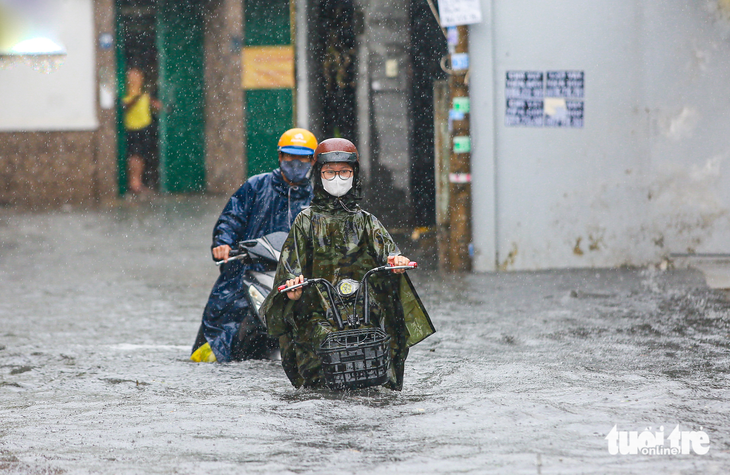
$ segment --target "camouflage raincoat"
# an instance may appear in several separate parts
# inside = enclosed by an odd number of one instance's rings
[[[367,271],[375,267],[385,265],[389,256],[401,254],[387,231],[375,217],[357,206],[355,199],[359,186],[341,198],[332,197],[316,184],[313,204],[297,216],[283,248],[275,279],[275,287],[301,274],[308,278],[325,278],[335,285],[343,279],[361,280]],[[327,334],[337,330],[336,322],[327,318],[323,298],[325,292],[317,286],[305,287],[301,299],[294,301],[275,291],[270,293],[261,308],[270,336],[279,337],[284,370],[295,387],[318,387],[324,384],[320,359],[315,352]],[[435,332],[429,317],[407,275],[381,272],[372,275],[369,280],[371,319],[376,324],[384,320],[384,327],[390,338],[392,363],[386,387],[397,390],[402,389],[404,366],[409,348]],[[340,309],[344,319],[348,311]],[[362,314],[361,302],[357,313]]]

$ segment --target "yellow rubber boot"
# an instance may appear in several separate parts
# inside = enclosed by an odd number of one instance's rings
[[[202,362],[213,363],[217,361],[215,354],[213,352],[208,342],[201,346],[191,355],[190,359],[195,362]]]

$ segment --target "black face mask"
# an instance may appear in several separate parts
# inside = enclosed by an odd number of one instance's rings
[[[283,159],[280,163],[280,169],[288,180],[293,183],[300,184],[305,182],[309,177],[309,173],[311,169],[311,163],[298,160],[285,161]]]

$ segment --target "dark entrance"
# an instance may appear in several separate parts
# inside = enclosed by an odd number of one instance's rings
[[[447,52],[446,40],[426,2],[419,0],[411,0],[411,57],[413,66],[410,111],[412,119],[411,138],[411,187],[414,209],[414,225],[419,226],[433,226],[435,222],[435,184],[434,113],[433,86],[435,81],[447,77],[440,66],[440,60]]]
[[[156,43],[156,13],[157,9],[155,0],[121,0],[117,2],[118,48],[118,80],[120,101],[126,94],[126,72],[132,68],[140,69],[145,75],[145,91],[153,98],[158,97],[158,59]],[[157,115],[153,115],[151,148],[148,156],[143,157],[145,162],[143,182],[146,187],[155,190],[159,189],[159,154],[158,139],[159,123]],[[119,114],[119,187],[122,194],[126,193],[129,181],[128,176],[128,157],[125,130],[122,117],[123,111],[120,105]]]
[[[351,0],[312,0],[310,27],[312,34],[314,79],[312,88],[318,101],[315,120],[321,128],[321,138],[334,137],[346,137],[357,143],[360,129],[369,129],[370,181],[367,187],[364,205],[378,215],[382,221],[394,227],[431,226],[435,224],[435,208],[433,90],[434,81],[446,77],[440,66],[440,60],[447,52],[446,41],[427,3],[422,0],[410,0],[404,4],[410,9],[410,24],[394,24],[386,12],[376,12],[359,2]],[[391,150],[380,150],[383,131],[378,130],[376,114],[402,114],[402,109],[389,110],[388,103],[383,103],[384,91],[380,91],[381,102],[377,104],[372,89],[369,96],[370,124],[358,124],[358,95],[357,80],[374,81],[378,79],[396,93],[406,87],[409,136],[398,138],[408,142],[409,153],[411,210],[397,204],[405,202],[392,182],[405,177],[393,176],[386,161],[390,159]],[[357,57],[358,45],[366,22],[376,26],[381,36],[364,39],[372,44],[367,58]],[[410,57],[401,62],[402,71],[396,71],[397,77],[406,76],[403,81],[377,70],[379,61],[401,58],[402,51]],[[396,36],[402,30],[409,31],[408,44],[390,43],[386,33]],[[368,75],[362,78],[358,76],[358,61],[368,61]]]
[[[343,137],[355,141],[357,136],[356,119],[357,115],[355,97],[356,99],[356,36],[354,27],[355,7],[352,0],[319,0],[317,11],[319,15],[316,23],[317,41],[316,47],[317,55],[321,60],[319,67],[318,95],[321,99],[322,123],[322,138]]]
[[[162,109],[153,122],[157,146],[146,164],[144,178],[147,186],[165,192],[191,192],[204,190],[205,184],[204,88],[203,11],[202,0],[116,0],[117,24],[117,72],[120,102],[124,96],[126,71],[131,67],[139,68],[145,73],[146,92],[162,101]],[[121,105],[118,114],[119,158],[119,189],[123,195],[127,189],[127,155]]]

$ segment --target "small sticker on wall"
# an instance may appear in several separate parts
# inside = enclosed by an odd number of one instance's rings
[[[114,41],[113,36],[109,33],[101,33],[99,36],[99,45],[100,49],[104,50],[108,50],[112,48]]]
[[[470,97],[453,97],[453,103],[452,110],[466,114],[470,112]]]
[[[449,120],[452,121],[460,121],[465,119],[465,114],[462,112],[453,109],[449,111]]]
[[[471,150],[471,144],[469,136],[458,136],[453,138],[453,152],[457,154],[462,153],[469,153]]]
[[[458,29],[454,26],[447,28],[447,44],[451,46],[455,46],[458,45],[459,37]]]
[[[449,173],[449,182],[452,183],[470,183],[471,181],[471,174],[465,173]]]
[[[451,55],[451,67],[454,71],[465,70],[469,68],[469,57],[468,53],[455,53]]]

